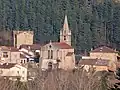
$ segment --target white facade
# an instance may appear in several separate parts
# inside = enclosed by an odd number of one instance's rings
[[[7,77],[11,77],[9,78],[13,80],[17,80],[17,76],[18,77],[20,78],[20,81],[25,82],[27,81],[27,68],[20,65],[16,64],[12,67],[9,66],[9,64],[12,64],[10,63],[6,64],[8,63],[5,64],[7,65],[3,64],[5,67],[7,67],[8,64],[8,67],[8,68],[2,68],[1,69],[2,63],[0,66],[0,76]],[[9,68],[9,67],[10,67],[11,68]],[[16,78],[15,78],[15,77],[16,77]],[[13,78],[14,78],[14,79],[13,79]]]

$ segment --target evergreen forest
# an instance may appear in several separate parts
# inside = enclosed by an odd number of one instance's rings
[[[77,54],[78,53],[86,51],[84,50],[88,51],[92,48],[93,48],[97,47],[101,45],[105,45],[110,46],[119,50],[120,46],[120,2],[116,2],[116,0],[0,0],[0,30],[33,30],[35,34],[35,38],[34,42],[37,43],[44,43],[49,42],[49,40],[55,41],[59,41],[59,33],[62,28],[63,23],[65,14],[67,14],[69,23],[69,26],[72,32],[72,45],[75,49]]]

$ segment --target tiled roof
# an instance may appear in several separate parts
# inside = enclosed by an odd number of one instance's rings
[[[99,47],[91,51],[92,52],[100,52],[111,53],[115,53],[116,51],[106,46],[101,46],[103,47]]]
[[[16,47],[4,46],[0,46],[1,50],[5,51],[3,50],[8,51],[15,52],[19,52],[19,49],[15,48]]]
[[[9,69],[15,66],[17,64],[15,63],[3,63],[5,64],[0,64],[0,68]]]
[[[30,45],[24,44],[20,46],[20,48],[24,48],[34,50],[40,50],[41,46],[40,44],[36,44]]]
[[[108,60],[100,59],[82,59],[84,60],[80,60],[79,65],[90,65],[103,66],[108,66],[109,61]]]
[[[1,51],[2,50],[9,51],[9,48],[6,46],[0,46]]]
[[[19,49],[18,49],[14,47],[7,47],[9,48],[11,52],[19,52]]]
[[[61,49],[71,49],[73,48],[69,45],[63,42],[53,42],[52,45],[57,47]]]

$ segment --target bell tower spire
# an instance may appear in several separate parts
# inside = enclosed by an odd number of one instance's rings
[[[65,15],[65,17],[63,27],[61,31],[60,32],[60,42],[64,42],[71,46],[71,30],[69,28],[67,17],[67,15]]]
[[[69,30],[68,22],[67,17],[67,15],[65,15],[64,23],[63,28],[63,30]]]

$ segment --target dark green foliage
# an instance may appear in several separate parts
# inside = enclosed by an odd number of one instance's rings
[[[115,3],[114,0],[101,0],[104,2],[99,3],[95,0],[5,0],[0,0],[0,30],[34,30],[35,34],[35,42],[39,42],[41,43],[49,41],[50,39],[54,41],[58,41],[59,39],[59,32],[62,27],[65,13],[67,13],[69,22],[70,28],[72,31],[72,43],[76,50],[76,53],[84,52],[85,48],[87,51],[94,46],[95,47],[101,45],[109,45],[115,47],[113,48],[117,47],[118,50],[120,46],[120,18],[120,5],[119,3]]]

